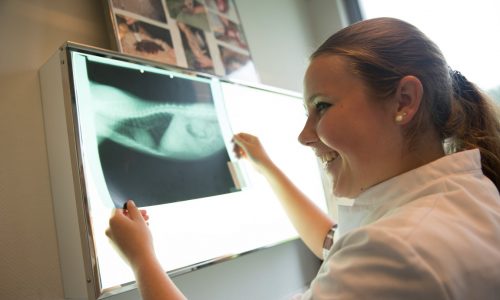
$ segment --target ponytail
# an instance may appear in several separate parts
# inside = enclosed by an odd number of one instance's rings
[[[447,145],[450,152],[455,152],[470,149],[478,148],[481,154],[481,160],[483,173],[495,184],[498,190],[500,190],[500,115],[498,107],[472,83],[465,78],[460,72],[449,69],[450,76],[452,80],[453,93],[450,116],[445,126],[445,135],[449,137]]]

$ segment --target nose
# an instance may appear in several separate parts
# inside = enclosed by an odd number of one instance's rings
[[[311,118],[308,118],[303,128],[298,137],[298,140],[302,145],[307,146],[311,146],[318,141],[318,139],[313,121]]]

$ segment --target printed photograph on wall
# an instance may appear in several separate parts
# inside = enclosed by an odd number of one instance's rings
[[[172,37],[169,30],[161,27],[118,14],[116,14],[116,23],[118,27],[118,34],[122,52],[136,56],[168,64],[175,65],[177,62],[175,53],[173,48]]]
[[[236,79],[255,83],[260,81],[253,62],[248,44],[234,0],[107,0],[111,28],[115,47],[120,52],[157,62],[232,79]]]

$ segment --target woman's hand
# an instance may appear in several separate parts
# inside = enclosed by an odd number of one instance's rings
[[[134,269],[139,266],[142,259],[147,259],[154,258],[155,256],[153,245],[152,236],[149,230],[147,222],[149,218],[146,211],[138,209],[133,201],[129,200],[127,203],[126,210],[120,209],[116,209],[110,219],[109,223],[109,227],[106,231],[106,235],[111,239],[123,256]]]
[[[155,254],[153,246],[152,237],[147,224],[148,216],[146,212],[138,209],[135,205],[133,201],[129,200],[126,206],[127,210],[119,209],[115,210],[109,222],[110,226],[106,231],[107,236],[111,239],[131,266],[134,272],[141,295],[143,300],[168,299],[180,299],[185,300],[186,298],[170,279],[158,261]]]
[[[233,136],[234,147],[233,151],[238,158],[248,158],[256,170],[262,173],[274,164],[273,163],[267,154],[260,141],[257,137],[247,133],[240,133]]]

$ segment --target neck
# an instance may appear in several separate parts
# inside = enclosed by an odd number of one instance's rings
[[[384,171],[379,174],[378,180],[373,180],[351,195],[352,198],[357,197],[361,193],[369,188],[394,177],[420,167],[438,159],[445,155],[441,140],[436,136],[432,137],[428,135],[421,138],[413,144],[401,147],[400,159],[390,160],[393,162],[388,164],[386,160],[379,169]],[[399,155],[392,152],[392,157]]]
[[[416,139],[414,143],[410,145],[407,145],[405,152],[402,157],[403,159],[402,169],[400,173],[403,173],[427,164],[444,156],[445,154],[442,143],[439,138],[436,134],[427,134]]]

